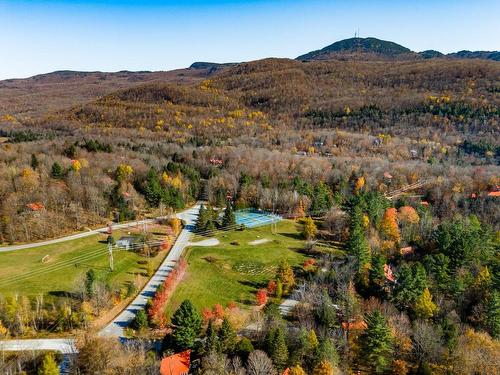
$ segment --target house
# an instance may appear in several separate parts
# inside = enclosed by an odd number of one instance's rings
[[[173,355],[162,359],[160,367],[160,375],[188,375],[190,367],[190,356],[191,350],[186,350],[186,351],[179,353]]]
[[[131,248],[133,248],[137,241],[137,237],[131,236],[124,236],[122,237],[116,241],[116,246],[120,248],[122,248],[128,250]]]
[[[391,267],[389,266],[391,265],[384,264],[383,269],[384,267],[384,274],[386,278],[388,281],[395,282],[396,280]]]

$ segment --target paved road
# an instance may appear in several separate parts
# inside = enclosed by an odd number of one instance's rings
[[[176,215],[187,223],[179,235],[174,245],[164,261],[159,268],[140,293],[125,310],[124,310],[110,323],[100,332],[100,335],[110,337],[122,337],[124,328],[128,326],[132,319],[134,318],[137,311],[144,308],[148,299],[152,297],[157,288],[163,281],[172,269],[182,254],[184,249],[190,245],[189,240],[194,229],[194,225],[201,205],[198,203],[193,207]],[[0,351],[51,350],[60,352],[64,354],[72,354],[76,353],[75,340],[67,338],[65,339],[38,339],[16,340],[0,340]],[[136,225],[137,221],[133,223],[121,224],[118,226],[114,226],[114,228]],[[58,239],[45,242],[54,243],[65,241],[68,237]],[[75,235],[70,239],[81,238],[74,236],[91,235],[86,233]],[[213,245],[217,243],[207,243],[204,245]],[[25,247],[10,250],[18,250]],[[36,247],[42,244],[35,244]],[[100,230],[95,230],[93,234]]]
[[[55,239],[25,244],[8,246],[4,246],[0,247],[0,252],[14,251],[32,248],[64,242],[82,238],[98,234],[107,231],[108,227],[104,227],[97,229],[71,235]],[[113,224],[112,228],[115,230],[134,226],[138,226],[155,222],[157,220],[166,217],[159,217],[151,219],[147,219],[131,222],[119,224]]]
[[[186,225],[179,235],[174,245],[166,258],[156,272],[143,289],[130,305],[125,309],[110,323],[99,333],[101,336],[114,337],[123,337],[124,329],[128,326],[135,316],[137,312],[145,307],[148,300],[154,296],[156,290],[163,282],[180,258],[185,248],[190,245],[189,240],[193,232],[196,220],[200,207],[200,202],[193,207],[176,215],[185,221]]]

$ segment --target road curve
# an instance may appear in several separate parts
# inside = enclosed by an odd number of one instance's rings
[[[0,247],[0,252],[4,252],[20,250],[39,247],[69,241],[86,237],[98,234],[107,231],[108,227],[103,227],[85,232],[79,233],[58,238],[44,241],[25,244],[6,246]],[[151,219],[147,219],[136,221],[118,224],[113,224],[112,227],[113,230],[120,229],[152,223],[156,220],[161,219],[167,217],[159,217]]]

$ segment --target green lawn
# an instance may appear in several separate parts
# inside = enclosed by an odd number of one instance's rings
[[[219,303],[224,306],[231,301],[237,302],[241,307],[248,307],[255,304],[255,294],[258,288],[266,287],[269,280],[274,277],[277,263],[284,258],[294,267],[300,264],[307,258],[297,251],[302,249],[304,242],[300,235],[301,226],[292,221],[285,220],[277,224],[277,234],[273,235],[269,226],[230,232],[217,236],[221,243],[213,247],[191,247],[187,253],[188,268],[185,276],[176,289],[167,306],[167,315],[171,315],[184,299],[190,299],[199,310]],[[260,239],[268,239],[271,241],[258,245],[250,245],[249,242]],[[234,240],[239,244],[231,244]]]
[[[136,273],[144,272],[144,266],[137,262],[146,259],[131,251],[118,250],[114,251],[114,272],[109,272],[107,248],[105,241],[107,236],[99,234],[71,241],[29,249],[0,253],[0,263],[1,267],[0,280],[0,294],[7,295],[18,294],[30,296],[42,294],[59,296],[60,292],[70,292],[76,290],[83,275],[91,268],[97,272],[99,278],[115,285],[120,286],[134,280]],[[163,251],[156,258],[152,258],[153,265],[157,267],[165,255]],[[119,238],[122,233],[118,232],[113,233],[115,238]],[[42,259],[48,255],[48,260],[43,264]]]

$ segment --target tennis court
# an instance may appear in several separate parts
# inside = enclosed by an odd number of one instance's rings
[[[280,216],[272,214],[268,212],[254,209],[247,209],[243,210],[239,210],[235,212],[236,223],[241,225],[242,224],[249,228],[250,228],[272,224],[270,223],[281,221],[282,219]]]

